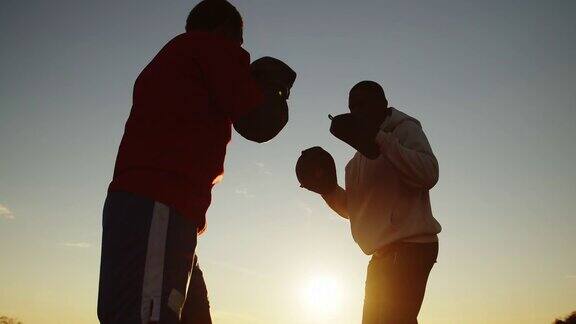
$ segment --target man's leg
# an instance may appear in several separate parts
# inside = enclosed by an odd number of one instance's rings
[[[197,240],[197,224],[171,209],[159,212],[168,215],[168,219],[159,222],[160,231],[163,231],[162,226],[166,226],[164,240],[156,240],[156,242],[149,241],[148,246],[149,255],[144,276],[144,287],[142,317],[149,318],[150,323],[173,324],[180,323],[180,318],[186,295],[186,290],[194,260],[195,251]],[[153,261],[156,245],[165,244],[163,256],[160,252],[156,257],[158,261]]]
[[[381,257],[373,257],[368,267],[363,315],[363,324],[384,324],[388,323],[401,324],[417,324],[417,318],[423,299],[429,273],[436,259],[438,251],[438,243],[405,243]]]
[[[185,303],[182,311],[181,324],[212,324],[210,313],[206,285],[203,276],[203,274],[199,266],[197,257],[196,256],[190,279]]]
[[[140,309],[142,297],[142,279],[144,275],[148,237],[154,206],[154,201],[124,192],[111,192],[107,196],[103,212],[103,227],[101,257],[98,303],[98,317],[101,323],[109,324],[122,323],[137,323],[142,324]]]
[[[196,245],[196,225],[165,205],[133,194],[122,192],[109,193],[104,209],[102,250],[98,312],[101,323],[111,324],[120,323],[130,324],[167,323],[178,323]]]

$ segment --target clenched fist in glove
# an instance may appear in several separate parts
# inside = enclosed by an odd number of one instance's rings
[[[379,148],[375,142],[375,138],[378,133],[380,126],[389,115],[391,109],[384,109],[380,111],[371,113],[345,113],[334,117],[330,116],[331,122],[330,132],[336,137],[350,145],[364,156],[370,159],[376,159],[380,154]]]
[[[286,64],[278,59],[270,57],[263,57],[253,62],[250,67],[252,77],[262,86],[266,88],[273,88],[279,91],[277,94],[284,99],[288,99],[290,91],[295,81],[297,74]]]
[[[288,121],[288,106],[286,101],[296,78],[296,74],[290,67],[280,60],[270,57],[263,57],[253,62],[250,66],[251,75],[258,84],[264,95],[264,102],[258,107],[249,113],[241,117],[233,123],[235,130],[246,139],[256,142],[261,143],[268,141],[273,138],[281,131]]]
[[[337,187],[337,180],[335,163],[331,155],[319,146],[315,146],[303,151],[296,164],[296,174],[301,186],[316,193],[323,194],[329,193]]]

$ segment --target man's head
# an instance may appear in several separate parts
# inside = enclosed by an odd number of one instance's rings
[[[356,114],[372,114],[381,112],[389,106],[383,88],[377,83],[373,81],[361,81],[352,87],[349,94],[349,108],[351,113]]]
[[[243,44],[243,21],[241,16],[237,9],[226,0],[203,0],[192,9],[186,21],[186,32],[199,31],[212,32],[220,35],[228,39]]]

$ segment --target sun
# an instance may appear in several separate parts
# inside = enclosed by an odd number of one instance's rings
[[[328,315],[333,313],[339,309],[341,301],[341,288],[338,280],[333,276],[323,274],[321,275],[315,275],[310,277],[305,283],[302,289],[302,300],[305,306],[311,310],[314,313],[318,315]]]

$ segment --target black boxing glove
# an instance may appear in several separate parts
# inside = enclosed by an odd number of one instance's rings
[[[296,79],[296,72],[283,62],[281,60],[270,57],[263,57],[253,62],[250,67],[252,77],[264,88],[273,88],[279,90],[279,92],[275,93],[286,100],[289,98],[290,91]]]
[[[331,120],[330,132],[336,137],[345,142],[369,159],[376,159],[380,154],[380,150],[375,141],[375,137],[379,131],[381,125],[391,112],[390,108],[380,112],[367,114],[355,113],[356,114],[349,113],[338,115],[334,117],[328,115]]]
[[[289,117],[287,101],[289,97],[290,91],[296,78],[296,74],[288,65],[277,59],[269,57],[263,57],[253,62],[250,67],[251,75],[258,84],[264,96],[264,102],[247,114],[234,121],[233,125],[236,131],[245,138],[258,143],[262,143],[270,140],[276,136],[284,127],[287,123]]]
[[[297,161],[295,170],[297,178],[302,187],[322,195],[329,193],[337,187],[337,179],[335,163],[331,155],[319,146],[315,146],[302,151],[301,155]]]

